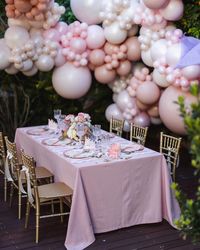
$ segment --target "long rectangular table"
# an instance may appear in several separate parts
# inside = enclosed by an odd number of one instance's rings
[[[108,162],[101,158],[77,159],[66,158],[62,152],[70,150],[71,146],[49,146],[42,144],[42,140],[48,136],[47,134],[42,136],[35,136],[27,134],[28,128],[17,128],[15,139],[18,148],[22,148],[29,154],[34,157],[38,165],[43,165],[53,172],[56,181],[61,181],[69,185],[73,190],[73,195],[65,243],[65,247],[70,250],[80,250],[85,248],[95,241],[95,233],[100,233],[140,224],[161,222],[164,218],[174,227],[173,220],[180,216],[180,211],[179,206],[170,188],[171,179],[165,159],[160,153],[147,148],[142,151],[134,152],[130,159],[121,159],[113,160]],[[131,145],[131,142],[121,138],[116,137],[110,140],[110,144],[117,142],[123,145]]]

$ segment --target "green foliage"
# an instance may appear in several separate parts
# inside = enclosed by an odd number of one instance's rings
[[[190,142],[190,152],[192,157],[192,161],[191,163],[194,168],[196,168],[196,174],[199,174],[200,168],[200,86],[196,84],[191,87],[191,93],[197,98],[197,102],[190,105],[188,108],[185,103],[184,99],[181,95],[178,100],[178,103],[180,107],[181,114],[184,120],[185,125],[187,130],[188,138]],[[181,214],[180,218],[175,222],[177,226],[181,229],[181,233],[185,239],[187,236],[191,237],[194,242],[200,241],[200,184],[197,190],[195,199],[188,199],[185,194],[182,193],[177,183],[173,183],[172,187],[175,191],[175,194],[180,204],[181,210]]]
[[[184,14],[182,18],[177,24],[179,28],[186,32],[186,35],[191,36],[193,36],[197,38],[200,38],[200,4],[198,0],[184,0]]]

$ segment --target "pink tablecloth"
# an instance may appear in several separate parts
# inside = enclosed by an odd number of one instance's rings
[[[53,146],[46,146],[41,143],[45,136],[30,136],[26,132],[28,128],[19,128],[16,132],[15,140],[19,148],[24,148],[24,150],[35,158],[38,165],[45,165],[54,173],[56,181],[62,181],[71,186],[74,191],[65,244],[66,248],[70,250],[80,250],[85,248],[95,241],[95,233],[100,233],[140,224],[161,222],[164,217],[173,227],[173,220],[179,217],[180,213],[179,206],[170,188],[171,180],[164,157],[159,153],[146,148],[143,151],[135,152],[131,159],[122,160],[122,159],[109,162],[102,161],[101,159],[80,160],[68,159],[63,155],[63,151],[70,150],[70,146],[63,147]],[[125,145],[132,143],[121,138],[117,137],[112,140]]]

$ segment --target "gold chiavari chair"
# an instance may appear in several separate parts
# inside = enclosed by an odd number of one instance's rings
[[[21,219],[21,201],[22,197],[26,197],[26,195],[23,195],[19,187],[20,183],[20,172],[22,165],[20,161],[19,156],[17,150],[16,144],[10,141],[7,136],[5,136],[5,140],[7,149],[7,154],[5,166],[6,171],[6,175],[7,181],[11,182],[10,191],[10,206],[12,205],[12,201],[14,190],[15,188],[18,192],[18,218]],[[36,175],[38,182],[45,181],[49,182],[53,182],[53,175],[49,170],[44,167],[37,167],[36,171]],[[21,184],[26,185],[25,175],[24,174],[21,178],[23,183]]]
[[[4,133],[0,132],[0,172],[4,177],[4,200],[6,203],[7,199],[7,181],[5,173],[5,168],[6,154],[6,150],[3,134]]]
[[[35,209],[36,221],[36,243],[38,243],[39,239],[39,228],[40,220],[41,218],[45,218],[57,216],[61,216],[61,222],[63,222],[63,215],[67,215],[70,213],[68,212],[63,212],[63,204],[65,197],[67,200],[71,199],[73,192],[71,188],[65,184],[61,182],[47,184],[38,186],[35,170],[36,170],[35,166],[35,162],[33,158],[26,154],[22,151],[22,159],[23,167],[21,171],[25,171],[26,175],[27,185],[27,192],[28,196],[27,198],[26,213],[25,228],[27,228],[28,224],[29,217],[30,211],[30,207],[33,207]],[[45,215],[41,215],[40,213],[40,209],[41,205],[53,204],[51,203],[53,202],[58,203],[59,201],[60,205],[60,213],[53,213]]]
[[[121,137],[122,135],[124,124],[124,120],[122,120],[116,119],[112,117],[110,121],[110,132],[115,134]]]
[[[176,167],[178,167],[179,155],[180,146],[182,138],[180,136],[179,138],[165,134],[162,131],[160,134],[160,153],[161,153],[165,156],[168,166],[170,170],[170,174],[171,174],[174,181],[175,181],[175,177]]]
[[[130,126],[130,141],[135,141],[140,144],[144,146],[145,145],[148,129],[148,127],[144,127],[131,123]]]

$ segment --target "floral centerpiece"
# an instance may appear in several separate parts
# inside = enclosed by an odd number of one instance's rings
[[[83,124],[84,126],[84,132],[83,139],[87,138],[90,136],[91,130],[90,132],[91,122],[91,118],[89,114],[80,112],[77,116],[75,116],[72,114],[70,114],[66,116],[64,121],[66,125],[66,129],[67,130],[63,131],[63,137],[67,137],[71,139],[76,140],[82,139],[83,138],[79,138],[77,132],[77,125],[79,124]]]

